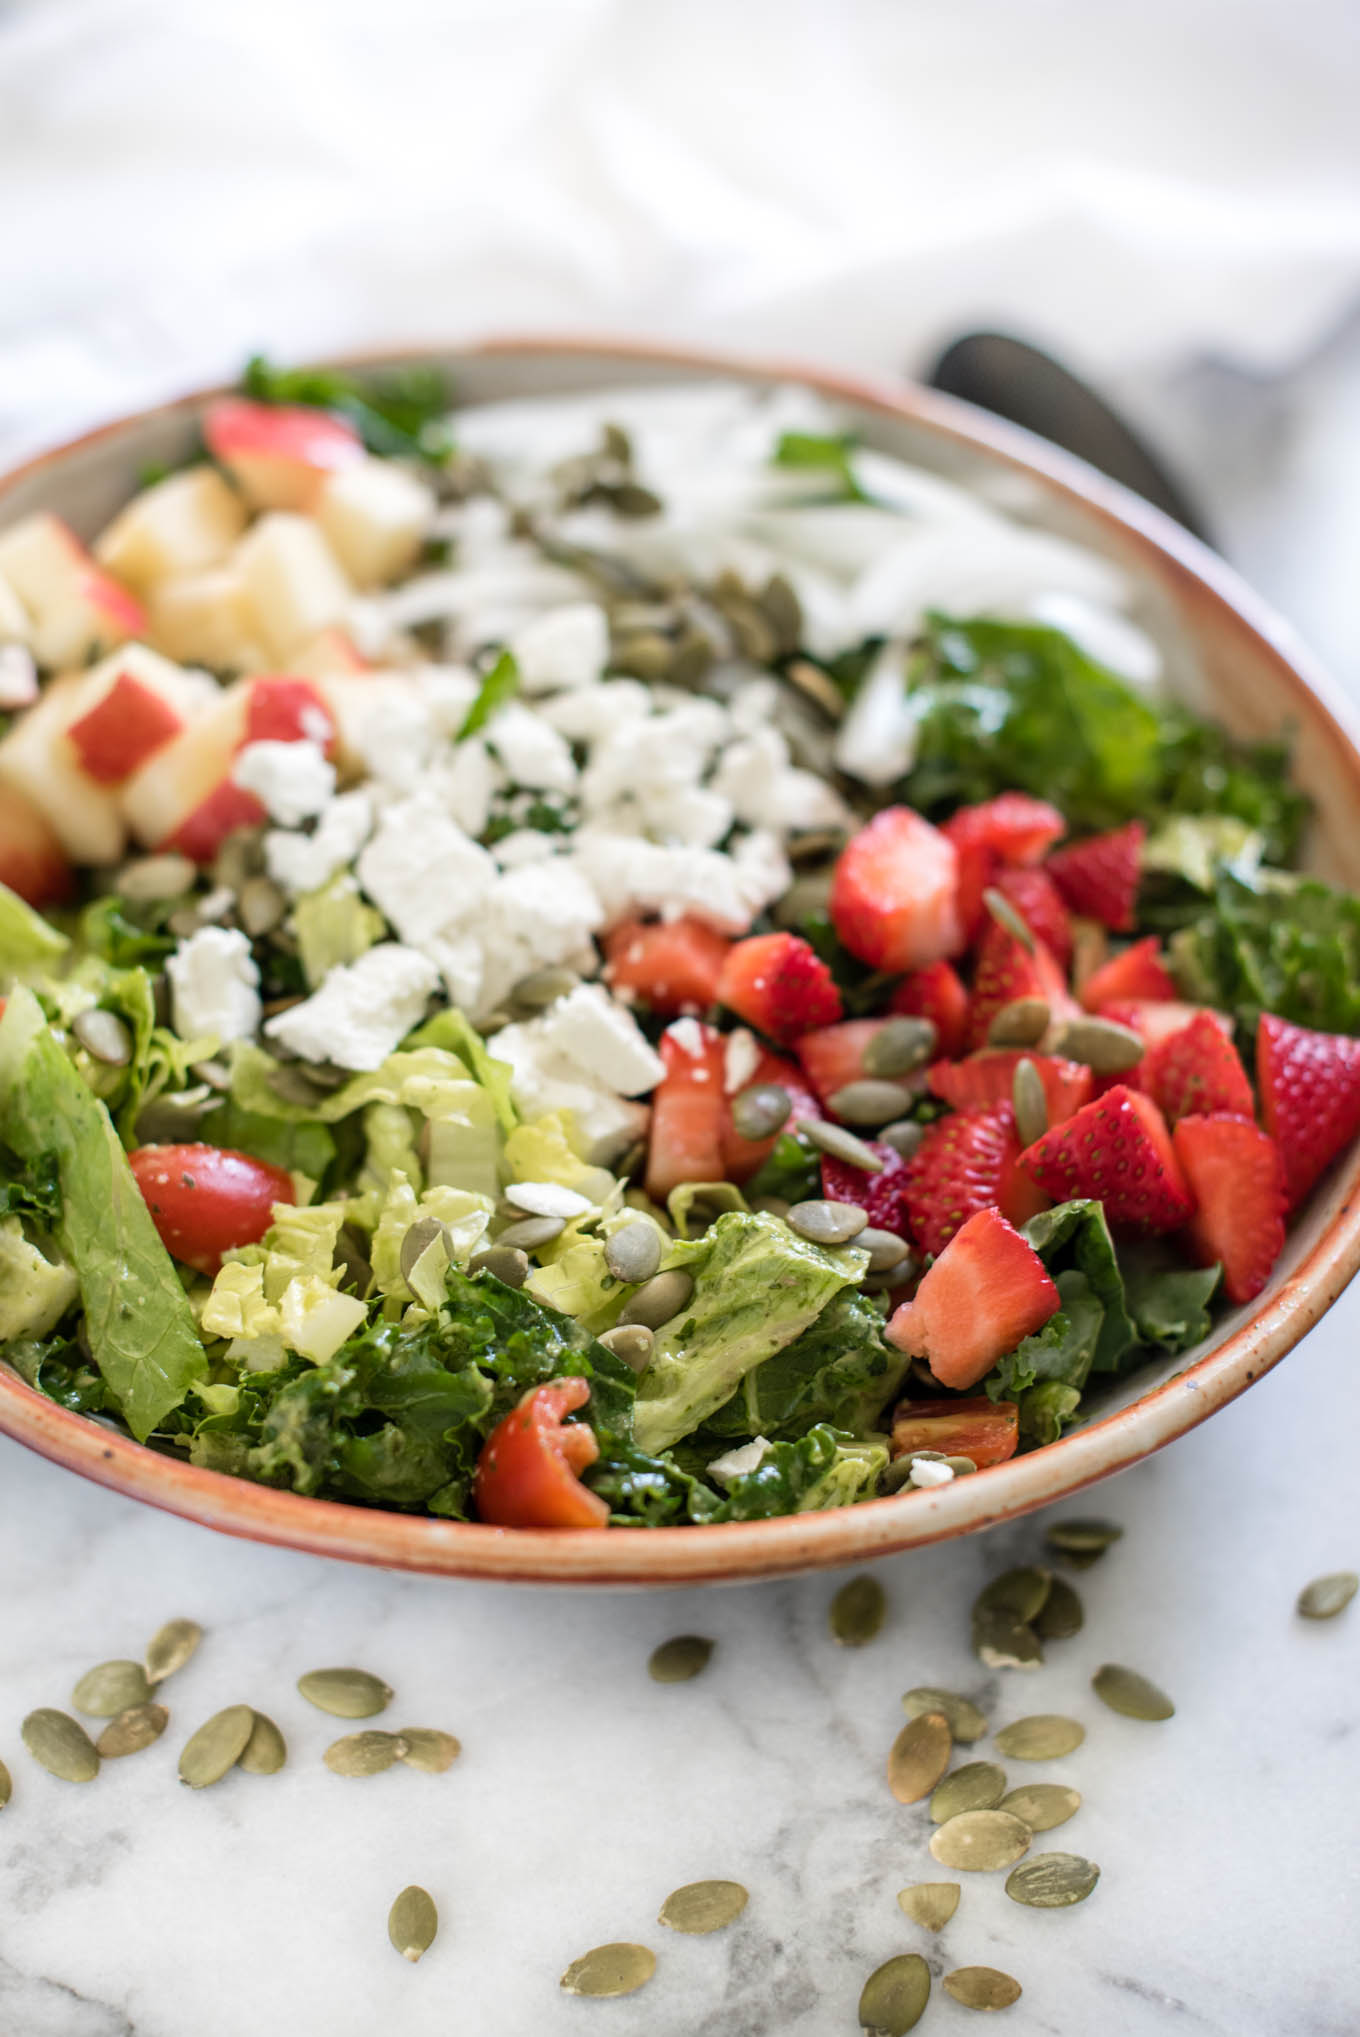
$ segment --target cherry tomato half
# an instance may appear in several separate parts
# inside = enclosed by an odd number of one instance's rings
[[[931,1449],[945,1454],[969,1457],[980,1468],[1006,1461],[1018,1448],[1018,1405],[1008,1402],[993,1403],[985,1396],[950,1400],[904,1401],[899,1404],[892,1423],[891,1448],[894,1457],[913,1451]]]
[[[296,1202],[291,1176],[284,1170],[240,1152],[204,1144],[145,1146],[129,1154],[129,1164],[163,1243],[174,1258],[207,1275],[217,1274],[225,1251],[260,1241],[271,1225],[273,1204]]]
[[[531,1389],[493,1431],[482,1448],[473,1489],[478,1515],[483,1522],[510,1527],[591,1528],[607,1525],[609,1509],[605,1501],[580,1483],[579,1474],[599,1456],[598,1444],[591,1428],[583,1423],[564,1425],[562,1416],[586,1404],[590,1385],[584,1378],[568,1377]]]

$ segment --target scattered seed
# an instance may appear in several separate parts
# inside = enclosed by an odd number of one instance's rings
[[[836,828],[820,828],[806,830],[791,836],[786,845],[786,854],[790,863],[796,866],[822,862],[839,853],[846,843],[845,830]]]
[[[604,1255],[607,1268],[614,1278],[628,1284],[639,1284],[650,1280],[657,1273],[662,1253],[662,1239],[657,1227],[643,1219],[628,1224],[612,1234],[605,1243]]]
[[[885,1273],[899,1269],[911,1255],[907,1242],[894,1232],[873,1228],[866,1228],[857,1234],[855,1241],[859,1248],[869,1253],[869,1273]]]
[[[913,1921],[925,1928],[937,1932],[952,1919],[959,1905],[961,1890],[960,1884],[949,1882],[911,1884],[898,1892],[897,1901],[904,1913]]]
[[[884,1163],[868,1144],[843,1127],[819,1120],[798,1119],[795,1128],[820,1150],[868,1173],[877,1174],[884,1171]]]
[[[727,1927],[743,1912],[749,1899],[748,1891],[741,1883],[724,1880],[708,1880],[685,1885],[672,1892],[665,1900],[658,1915],[658,1922],[674,1930],[691,1935],[704,1935]]]
[[[1042,1080],[1033,1062],[1025,1057],[1017,1063],[1013,1076],[1012,1101],[1017,1134],[1022,1147],[1029,1147],[1048,1130],[1047,1100]]]
[[[842,1646],[859,1647],[871,1642],[880,1632],[886,1616],[886,1599],[882,1585],[876,1577],[863,1574],[848,1580],[835,1594],[829,1610],[829,1624],[833,1639]]]
[[[959,1744],[970,1744],[984,1737],[988,1729],[987,1720],[977,1706],[959,1694],[932,1687],[916,1687],[906,1693],[902,1700],[903,1708],[914,1717],[926,1711],[938,1711],[944,1715],[949,1725],[952,1739]]]
[[[71,1030],[80,1045],[96,1060],[109,1066],[126,1066],[132,1057],[132,1037],[128,1025],[115,1013],[97,1006],[78,1013],[72,1022]]]
[[[1095,1889],[1101,1870],[1093,1863],[1079,1856],[1056,1852],[1034,1856],[1012,1872],[1005,1883],[1005,1892],[1012,1900],[1030,1907],[1051,1908],[1067,1907],[1083,1900]]]
[[[1105,1664],[1092,1676],[1092,1687],[1100,1699],[1111,1709],[1125,1716],[1148,1721],[1161,1721],[1174,1716],[1175,1706],[1171,1699],[1154,1684],[1139,1673],[1119,1665]]]
[[[410,1885],[401,1891],[391,1906],[388,1921],[388,1935],[393,1946],[404,1958],[413,1963],[417,1962],[432,1945],[438,1930],[438,1915],[436,1905],[427,1891],[418,1885]]]
[[[507,1286],[518,1289],[523,1286],[529,1271],[529,1262],[525,1250],[498,1243],[476,1252],[469,1261],[469,1273],[487,1272]]]
[[[918,1017],[900,1016],[888,1019],[870,1039],[863,1053],[862,1062],[867,1075],[894,1081],[924,1066],[934,1055],[938,1040],[937,1028],[931,1020]]]
[[[1360,1587],[1360,1580],[1354,1572],[1347,1571],[1322,1576],[1309,1583],[1298,1596],[1297,1612],[1307,1619],[1320,1620],[1333,1618],[1347,1607]]]
[[[577,987],[581,979],[574,971],[559,967],[547,967],[532,972],[520,980],[514,987],[512,994],[514,1002],[531,1010],[544,1010]]]
[[[535,1215],[509,1224],[499,1237],[495,1249],[530,1253],[560,1237],[566,1226],[566,1220],[559,1216]]]
[[[649,1948],[632,1942],[615,1942],[596,1947],[574,1960],[562,1975],[559,1985],[566,1993],[593,1998],[618,1997],[632,1993],[652,1979],[657,1961]]]
[[[11,1799],[12,1793],[12,1778],[9,1770],[4,1762],[0,1760],[0,1809],[5,1808]]]
[[[962,1812],[937,1828],[929,1842],[930,1853],[942,1865],[957,1870],[991,1872],[1009,1866],[1026,1852],[1031,1840],[1030,1828],[1020,1819],[1008,1812],[993,1808]]]
[[[984,2011],[993,2011],[1007,2008],[1021,1997],[1022,1985],[1011,1976],[999,1970],[982,1966],[960,1968],[943,1977],[942,1985],[952,1998],[967,2008]]]
[[[237,1764],[252,1735],[255,1714],[248,1705],[235,1705],[217,1713],[195,1732],[182,1750],[179,1761],[180,1779],[193,1789],[200,1789],[217,1783]]]
[[[280,1730],[273,1719],[255,1710],[250,1736],[237,1764],[245,1771],[252,1774],[265,1775],[276,1773],[284,1767],[287,1757],[286,1743]]]
[[[72,1782],[87,1782],[99,1773],[100,1758],[96,1748],[84,1728],[68,1715],[54,1708],[44,1707],[31,1712],[21,1724],[21,1738],[30,1755],[47,1771],[60,1779]]]
[[[696,686],[704,677],[712,665],[715,657],[715,646],[703,631],[693,628],[686,628],[675,641],[665,677],[672,686],[689,687]]]
[[[849,1124],[870,1128],[898,1119],[912,1105],[913,1092],[899,1082],[867,1078],[847,1084],[829,1096],[828,1105],[837,1117]]]
[[[601,1333],[597,1341],[616,1355],[636,1373],[644,1372],[650,1362],[654,1347],[654,1332],[642,1324],[628,1324]]]
[[[85,1673],[78,1681],[72,1694],[72,1702],[76,1709],[91,1717],[112,1718],[131,1708],[146,1703],[150,1695],[150,1686],[142,1664],[128,1660],[116,1660],[100,1664]]]
[[[242,928],[253,939],[270,932],[282,922],[287,909],[287,899],[281,888],[268,877],[256,876],[247,880],[238,895],[237,912]]]
[[[752,1141],[760,1141],[775,1136],[787,1122],[792,1109],[792,1100],[787,1089],[776,1083],[758,1083],[742,1089],[733,1097],[730,1108],[734,1128],[741,1138]]]
[[[395,1694],[385,1682],[368,1672],[351,1668],[328,1668],[306,1673],[298,1680],[297,1689],[315,1707],[331,1715],[348,1718],[365,1718],[382,1712]]]
[[[400,1743],[396,1758],[406,1766],[423,1773],[440,1774],[446,1772],[461,1752],[461,1744],[455,1736],[439,1729],[419,1728],[403,1728],[395,1736]]]
[[[1025,1717],[1001,1729],[996,1735],[996,1747],[1006,1758],[1030,1761],[1045,1761],[1060,1758],[1080,1746],[1086,1737],[1084,1727],[1077,1721],[1061,1715],[1039,1714]]]
[[[987,887],[982,894],[982,903],[997,925],[1019,942],[1031,956],[1036,952],[1034,933],[1028,924],[1002,892],[993,887]]]
[[[997,1807],[1015,1815],[1036,1834],[1060,1826],[1072,1817],[1081,1804],[1080,1792],[1068,1786],[1048,1783],[1031,1783],[1022,1785],[1003,1796]]]
[[[442,1243],[448,1263],[452,1264],[455,1256],[453,1238],[448,1226],[436,1217],[428,1216],[413,1223],[406,1232],[401,1244],[399,1261],[402,1278],[409,1284],[416,1265],[428,1249],[437,1241]]]
[[[902,1804],[917,1803],[931,1794],[947,1770],[952,1751],[952,1739],[946,1715],[938,1710],[917,1714],[899,1732],[889,1753],[887,1767],[889,1786],[895,1799]]]
[[[194,864],[187,858],[175,852],[138,858],[124,865],[117,874],[116,884],[119,895],[133,902],[158,902],[181,896],[193,886],[197,873]]]
[[[1087,1017],[1069,1022],[1058,1036],[1053,1048],[1055,1053],[1088,1066],[1096,1074],[1119,1074],[1137,1065],[1144,1053],[1144,1043],[1140,1034],[1132,1028],[1111,1020]]]
[[[667,675],[672,657],[671,640],[657,631],[639,631],[613,639],[609,669],[649,682],[659,681]]]
[[[989,1024],[987,1038],[989,1046],[1000,1048],[1031,1047],[1037,1045],[1047,1030],[1050,1022],[1050,1008],[1047,1001],[1039,997],[1023,997],[1011,1001],[998,1010]]]
[[[1046,1569],[1036,1566],[1022,1566],[1003,1572],[989,1582],[974,1601],[974,1612],[1001,1612],[1024,1624],[1032,1622],[1043,1609],[1051,1590],[1052,1574]]]
[[[1052,1548],[1064,1554],[1098,1556],[1123,1536],[1122,1526],[1099,1519],[1070,1519],[1051,1523],[1046,1530],[1046,1540]]]
[[[927,2006],[931,1988],[931,1975],[925,1960],[918,1954],[906,1954],[890,1959],[875,1970],[864,1984],[858,2004],[858,2017],[862,2029],[876,2037],[903,2037],[917,2025]]]
[[[513,1209],[529,1216],[556,1219],[565,1223],[584,1215],[593,1207],[590,1200],[577,1191],[555,1182],[531,1182],[512,1183],[504,1191],[505,1202]]]
[[[803,622],[801,606],[795,589],[784,574],[775,574],[769,579],[759,597],[761,610],[775,633],[777,654],[787,656],[798,648],[802,636]],[[833,686],[838,702],[842,698]]]
[[[693,1679],[705,1669],[714,1651],[715,1643],[706,1637],[683,1635],[662,1643],[650,1654],[648,1672],[652,1679],[660,1683],[678,1683]]]
[[[974,1460],[966,1456],[958,1456],[952,1455],[945,1458],[945,1462],[956,1477],[965,1476],[974,1472],[979,1468]]]
[[[821,1199],[812,1199],[792,1204],[785,1220],[791,1229],[804,1238],[819,1245],[835,1247],[849,1243],[867,1227],[867,1212],[858,1205]]]
[[[620,1324],[624,1326],[639,1325],[655,1331],[673,1319],[688,1303],[694,1291],[694,1278],[682,1269],[673,1269],[658,1274],[638,1288],[626,1304],[620,1316]]]
[[[844,716],[846,701],[832,679],[819,667],[807,660],[795,659],[785,669],[785,677],[806,697],[822,709],[830,720],[837,721]]]
[[[973,1648],[978,1658],[988,1668],[1036,1669],[1043,1661],[1042,1645],[1032,1627],[999,1608],[974,1612],[972,1627]]]
[[[1052,1581],[1049,1594],[1040,1612],[1033,1621],[1034,1630],[1042,1642],[1070,1638],[1081,1630],[1084,1624],[1084,1610],[1080,1597],[1070,1583],[1064,1579],[1055,1577]]]
[[[144,1702],[127,1709],[109,1721],[94,1744],[101,1759],[118,1758],[139,1752],[156,1741],[163,1733],[168,1723],[169,1714],[165,1707],[153,1702]]]
[[[370,1777],[384,1772],[394,1764],[405,1750],[405,1742],[399,1734],[370,1729],[348,1735],[332,1743],[326,1750],[323,1758],[327,1767],[336,1774],[348,1777]]]
[[[923,1141],[925,1128],[913,1120],[905,1119],[882,1127],[877,1132],[878,1143],[885,1144],[905,1158],[913,1157]]]
[[[933,1823],[939,1825],[966,1811],[990,1809],[997,1805],[1005,1792],[1007,1779],[1004,1771],[997,1763],[976,1761],[964,1765],[946,1775],[930,1797],[929,1814]]]

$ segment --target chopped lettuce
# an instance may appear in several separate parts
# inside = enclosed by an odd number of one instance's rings
[[[855,1435],[870,1429],[900,1386],[908,1363],[907,1356],[884,1342],[882,1313],[858,1289],[846,1288],[832,1298],[802,1334],[749,1372],[732,1398],[708,1417],[706,1427],[722,1436],[785,1436],[798,1433],[810,1422],[824,1422]]]
[[[439,368],[415,362],[371,373],[359,379],[332,367],[281,368],[257,354],[248,361],[240,386],[255,401],[322,408],[350,421],[370,452],[378,456],[420,460],[441,466],[448,460],[453,444],[448,416],[452,398],[447,378]]]
[[[309,990],[317,990],[333,968],[352,963],[384,937],[386,924],[381,913],[364,901],[354,877],[341,871],[324,886],[299,898],[293,907],[292,924],[298,945],[303,972]]]
[[[78,1298],[79,1286],[74,1270],[64,1263],[51,1261],[26,1237],[18,1216],[0,1218],[0,1342],[23,1337],[42,1337],[50,1333]]]
[[[50,964],[67,949],[69,944],[65,936],[7,886],[0,884],[0,979],[6,980],[29,971],[36,965]]]

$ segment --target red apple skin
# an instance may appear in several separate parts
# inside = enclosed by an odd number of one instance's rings
[[[362,444],[352,426],[325,412],[300,406],[276,406],[233,397],[220,399],[208,408],[203,421],[203,436],[211,454],[230,471],[248,498],[263,508],[310,510],[327,474],[365,457]]]
[[[68,734],[86,773],[99,784],[118,784],[182,728],[183,720],[154,689],[127,673],[120,673],[110,688],[89,712],[71,725]]]
[[[236,830],[260,825],[267,817],[263,804],[254,794],[239,786],[228,776],[221,781],[186,817],[175,832],[160,846],[179,851],[197,863],[204,864],[212,861],[228,836]]]
[[[336,736],[334,718],[321,691],[308,679],[285,675],[267,675],[253,680],[246,708],[245,744],[266,740],[286,742],[308,739],[320,742],[328,756],[334,753]]]
[[[74,893],[74,871],[44,816],[13,788],[0,786],[0,881],[35,908],[66,902]]]
[[[80,594],[91,606],[101,611],[120,632],[129,638],[145,636],[147,627],[147,614],[140,601],[117,581],[97,567],[92,560],[80,575]]]

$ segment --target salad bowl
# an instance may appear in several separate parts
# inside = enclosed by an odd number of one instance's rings
[[[1323,1179],[1294,1226],[1267,1286],[1253,1301],[1220,1317],[1201,1346],[1150,1362],[1101,1390],[1082,1424],[1054,1442],[952,1482],[816,1512],[710,1525],[559,1532],[451,1521],[289,1493],[180,1461],[54,1403],[0,1363],[0,1430],[80,1475],[219,1531],[373,1565],[511,1582],[653,1586],[740,1581],[853,1563],[989,1526],[1074,1494],[1171,1442],[1241,1393],[1287,1354],[1336,1299],[1360,1264],[1360,1152],[1350,1149]],[[1315,807],[1304,868],[1331,883],[1360,890],[1360,751],[1345,708],[1286,628],[1218,559],[1154,508],[1027,434],[937,393],[800,367],[623,343],[513,338],[338,364],[358,373],[417,360],[448,371],[461,405],[709,379],[808,388],[836,408],[862,445],[905,460],[1111,562],[1133,587],[1132,617],[1160,647],[1169,692],[1243,739],[1292,732],[1295,780]],[[0,481],[0,527],[36,511],[53,511],[86,538],[106,524],[149,468],[172,467],[187,455],[203,407],[217,392],[203,392],[120,421],[32,461]]]

